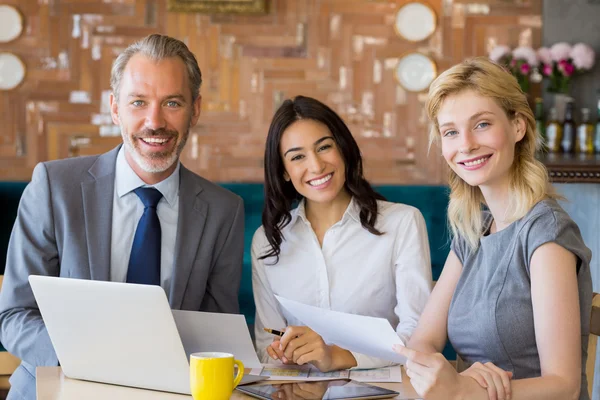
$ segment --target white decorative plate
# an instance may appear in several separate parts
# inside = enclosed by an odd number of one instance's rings
[[[11,53],[0,53],[0,90],[11,90],[18,86],[23,80],[25,76],[25,66],[19,57]]]
[[[15,7],[7,5],[0,5],[0,43],[4,43],[9,42],[17,38],[21,33],[23,29],[23,22],[21,14],[19,12]]]
[[[395,73],[395,77],[398,83],[404,88],[409,91],[418,92],[426,90],[437,75],[437,70],[435,62],[427,56],[421,53],[413,52],[405,55],[400,58],[396,67]]]
[[[425,4],[420,2],[410,2],[401,7],[396,14],[395,23],[394,27],[398,35],[409,41],[415,42],[424,40],[434,33],[436,29],[437,19],[435,12],[432,8]]]

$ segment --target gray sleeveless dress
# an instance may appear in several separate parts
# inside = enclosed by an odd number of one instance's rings
[[[505,370],[513,372],[513,380],[541,376],[540,362],[536,344],[531,295],[530,260],[535,250],[544,243],[555,242],[576,255],[581,318],[582,376],[580,400],[588,400],[587,381],[585,372],[591,307],[592,285],[590,270],[591,251],[585,246],[578,227],[555,200],[544,200],[535,205],[524,217],[497,233],[488,234],[493,220],[490,212],[484,212],[484,234],[476,251],[472,252],[463,238],[459,236],[454,238],[451,247],[461,261],[463,269],[451,302],[448,318],[448,336],[452,345],[467,365],[477,362],[491,362]]]

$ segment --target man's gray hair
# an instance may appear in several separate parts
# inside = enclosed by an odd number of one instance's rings
[[[166,58],[175,57],[180,57],[185,64],[188,74],[190,88],[193,101],[198,97],[202,80],[201,72],[196,59],[194,55],[182,41],[165,35],[156,34],[152,34],[128,46],[116,59],[112,65],[111,76],[111,89],[118,102],[121,81],[126,65],[134,55],[139,53],[149,58],[154,61],[159,61]]]

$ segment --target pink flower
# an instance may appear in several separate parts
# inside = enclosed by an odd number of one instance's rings
[[[593,49],[588,45],[583,43],[579,43],[574,45],[571,51],[570,56],[572,58],[574,66],[578,69],[583,70],[590,70],[594,66],[595,58],[595,53]]]
[[[513,58],[512,60],[511,58],[510,65],[512,67],[516,66],[517,62],[517,60]]]
[[[565,71],[564,69],[565,76],[570,76],[574,73],[575,67],[571,64],[570,63],[565,66]]]
[[[544,64],[551,64],[552,62],[552,57],[549,49],[545,47],[542,47],[537,50],[537,56],[540,61]]]
[[[555,44],[550,48],[550,50],[551,56],[553,60],[557,62],[564,59],[568,59],[570,57],[571,49],[571,45],[565,42],[560,42]]]
[[[529,64],[525,63],[521,65],[520,69],[522,74],[524,75],[528,75],[531,70],[531,68]]]
[[[525,46],[520,46],[513,50],[512,54],[514,58],[520,60],[524,60],[531,66],[537,66],[539,63],[538,58],[535,51],[531,47]]]
[[[495,47],[491,50],[489,54],[489,58],[493,61],[497,63],[501,61],[500,60],[506,56],[511,53],[511,51],[509,47],[504,45],[500,45]]]
[[[553,75],[552,74],[552,70],[553,70],[551,65],[545,64],[543,66],[543,74],[547,76]]]
[[[559,72],[560,70],[564,76],[569,77],[574,73],[575,67],[571,63],[564,60],[561,60],[558,65]]]

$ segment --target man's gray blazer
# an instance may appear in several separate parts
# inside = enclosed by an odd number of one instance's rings
[[[10,399],[35,399],[35,367],[40,366],[57,366],[58,361],[28,282],[28,275],[45,275],[108,281],[110,274],[112,214],[116,159],[120,147],[101,155],[38,163],[33,173],[32,180],[23,193],[8,249],[7,262],[3,286],[0,292],[0,340],[8,351],[21,359],[22,363],[10,379],[11,386]],[[243,203],[240,197],[204,179],[180,166],[179,210],[172,284],[168,297],[172,309],[234,313],[239,313],[238,297],[243,255],[244,216]]]

